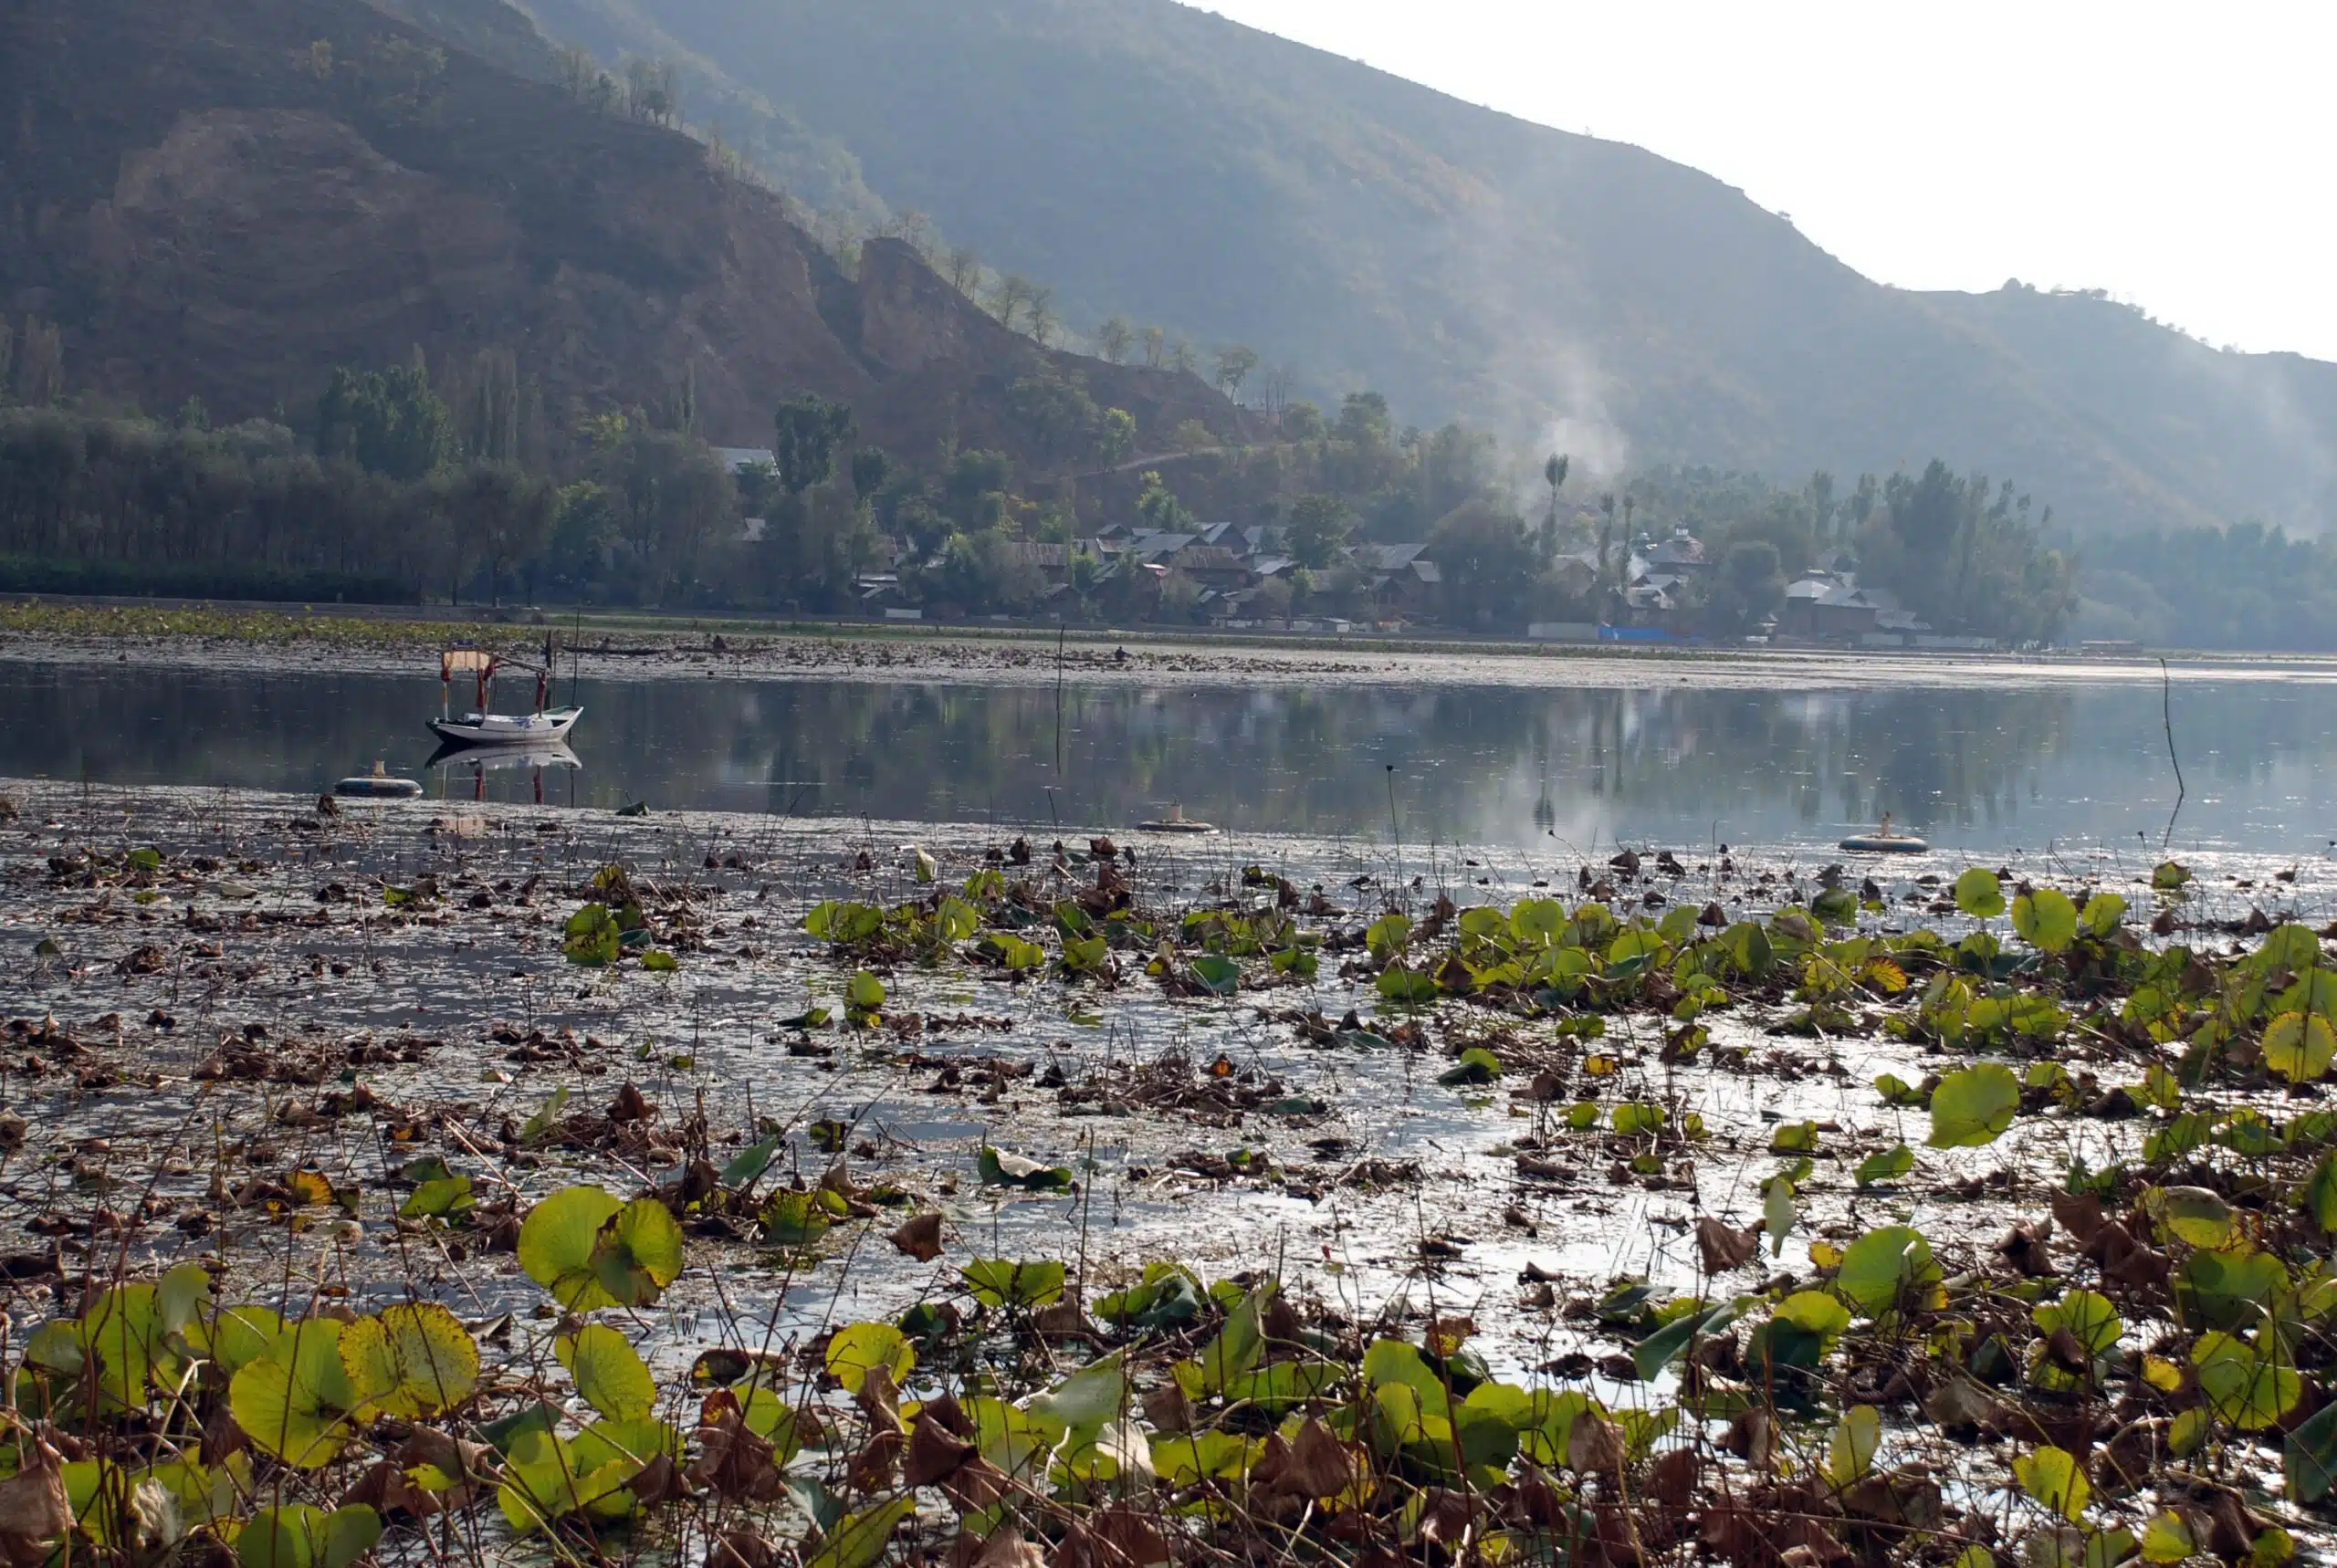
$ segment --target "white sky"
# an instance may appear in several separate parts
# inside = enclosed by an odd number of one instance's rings
[[[1869,277],[1913,288],[1988,290],[2015,277],[2041,287],[2101,287],[2214,344],[2337,356],[2337,0],[1203,0],[1204,8],[1535,121],[1639,145],[1724,179]]]

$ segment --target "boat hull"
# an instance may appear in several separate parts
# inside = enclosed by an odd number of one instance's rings
[[[455,747],[547,747],[561,744],[581,716],[582,707],[570,707],[527,715],[471,715],[461,720],[440,719],[427,721],[429,729],[444,741]]]
[[[1839,842],[1838,848],[1848,852],[1879,853],[1922,853],[1929,852],[1927,841],[1913,836],[1869,834],[1848,837]]]
[[[332,793],[341,798],[386,800],[415,798],[423,793],[422,785],[415,780],[392,776],[355,776],[336,781]]]

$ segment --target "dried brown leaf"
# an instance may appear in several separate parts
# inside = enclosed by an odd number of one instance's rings
[[[914,1217],[905,1222],[891,1233],[890,1239],[896,1249],[919,1261],[931,1261],[944,1251],[941,1239],[942,1215],[937,1211]]]

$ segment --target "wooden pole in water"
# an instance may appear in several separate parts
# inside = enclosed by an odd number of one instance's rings
[[[1387,783],[1390,810],[1391,831],[1395,852],[1396,874],[1399,895],[1402,883],[1401,845],[1399,824],[1398,821],[1394,786],[1395,765],[1389,763],[1386,768]]]
[[[1065,622],[1059,617],[1057,678],[1055,685],[1055,772],[1059,780],[1064,769],[1063,725]]]
[[[2171,674],[2164,656],[2160,658],[2163,684],[2163,722],[2170,755],[2178,785],[2178,796],[2163,837],[2162,849],[2163,853],[2171,841],[2172,831],[2187,791],[2181,771],[2171,725]]]

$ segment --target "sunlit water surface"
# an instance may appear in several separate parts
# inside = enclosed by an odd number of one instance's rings
[[[1062,825],[1067,831],[1120,831],[1180,805],[1187,815],[1245,831],[1588,853],[1601,845],[1823,844],[1890,814],[1941,848],[1980,853],[2049,847],[2156,851],[2177,796],[2156,684],[1803,690],[1476,686],[1067,687],[942,684],[587,678],[558,696],[584,704],[571,766],[431,764],[435,682],[369,674],[268,674],[24,663],[0,665],[0,775],[314,791],[381,761],[444,795],[607,808],[627,803],[817,817]],[[2337,689],[2268,676],[2178,683],[2171,716],[2187,793],[2172,833],[2175,846],[2319,856],[2337,832]]]

